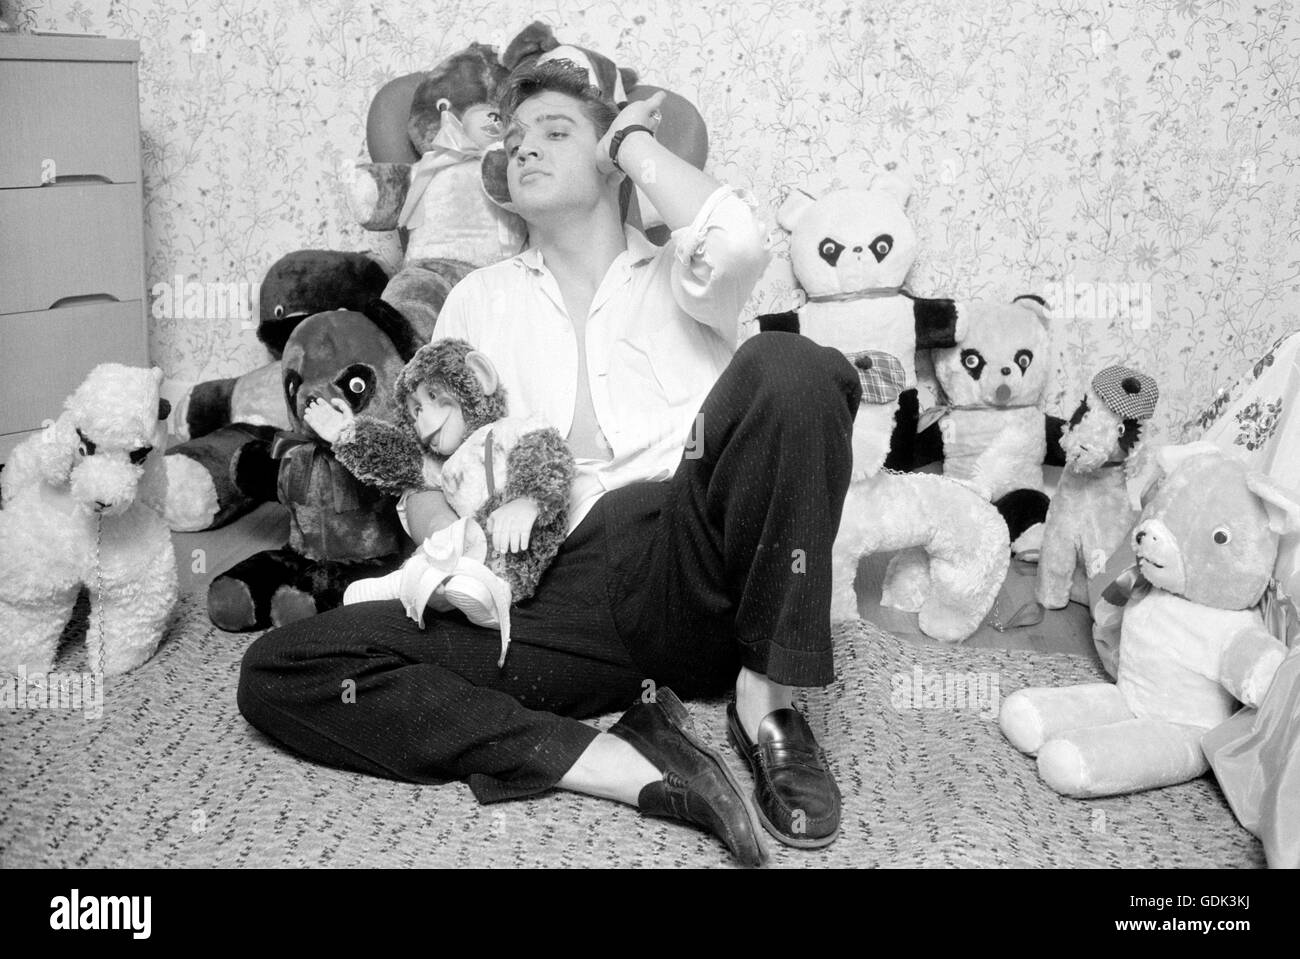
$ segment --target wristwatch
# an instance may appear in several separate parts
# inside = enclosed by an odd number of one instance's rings
[[[614,166],[621,172],[625,172],[618,161],[617,156],[624,138],[633,132],[642,131],[647,133],[654,137],[654,131],[644,125],[634,124],[622,128],[613,135],[609,148],[610,159]]]

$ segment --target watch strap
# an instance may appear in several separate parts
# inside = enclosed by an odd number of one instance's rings
[[[644,125],[633,124],[622,128],[613,135],[609,148],[609,154],[612,164],[621,172],[625,172],[618,161],[618,153],[624,138],[634,132],[643,131],[654,137],[654,131]]]

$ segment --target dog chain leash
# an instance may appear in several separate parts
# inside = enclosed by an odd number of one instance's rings
[[[101,561],[102,526],[102,515],[96,512],[96,535],[92,560],[95,571],[95,587],[96,595],[92,596],[91,609],[92,620],[96,608],[100,610],[98,630],[98,673],[102,691],[105,667],[105,626],[106,612],[104,608],[103,583],[103,573]],[[90,634],[88,629],[88,639]]]

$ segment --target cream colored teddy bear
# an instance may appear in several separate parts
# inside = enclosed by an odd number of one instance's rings
[[[1018,690],[1004,701],[999,722],[1007,738],[1021,751],[1037,756],[1040,775],[1056,791],[1078,797],[1113,795],[1180,783],[1204,774],[1209,768],[1201,747],[1202,735],[1231,716],[1241,703],[1258,706],[1286,654],[1286,647],[1265,630],[1258,606],[1271,585],[1280,535],[1300,527],[1300,498],[1211,445],[1201,443],[1162,449],[1157,457],[1166,478],[1142,513],[1132,536],[1140,577],[1123,613],[1117,682]]]

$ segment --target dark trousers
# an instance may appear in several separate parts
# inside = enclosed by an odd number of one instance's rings
[[[606,493],[565,542],[533,597],[512,609],[512,641],[504,667],[498,670],[499,637],[458,615],[428,615],[422,632],[394,601],[347,606],[265,633],[245,652],[238,691],[238,707],[250,723],[292,749],[322,763],[417,783],[465,779],[482,803],[526,795],[554,786],[597,734],[579,718],[625,708],[653,684],[669,686],[683,698],[720,693],[731,685],[742,665],[789,686],[825,686],[833,677],[829,615],[832,547],[850,474],[852,421],[861,396],[858,376],[842,355],[793,333],[760,333],[742,344],[701,408],[693,448],[667,483],[640,483]]]

